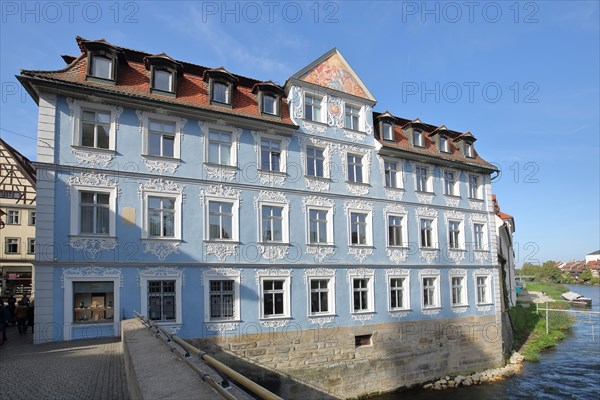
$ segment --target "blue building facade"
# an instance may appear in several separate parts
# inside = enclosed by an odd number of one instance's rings
[[[403,322],[471,319],[485,316],[499,322],[500,284],[490,178],[496,169],[477,155],[472,134],[372,111],[377,102],[336,48],[290,77],[284,87],[235,75],[222,68],[212,69],[122,48],[106,42],[77,39],[82,54],[65,58],[68,67],[59,71],[22,71],[19,79],[39,104],[36,269],[36,342],[120,335],[120,322],[137,310],[187,338],[216,339],[263,332],[305,332],[316,327],[364,327]],[[373,337],[358,335],[355,346],[369,345]]]

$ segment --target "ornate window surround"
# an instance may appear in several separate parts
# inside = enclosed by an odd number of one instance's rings
[[[170,326],[177,325],[181,326],[183,320],[182,315],[182,289],[184,276],[183,271],[181,268],[158,266],[160,267],[154,267],[138,268],[138,276],[141,300],[141,306],[140,314],[141,314],[147,317],[148,301],[148,282],[156,280],[175,280],[176,321],[155,322],[159,325],[165,325]]]
[[[484,268],[480,268],[473,272],[473,277],[475,292],[475,302],[477,306],[477,311],[489,311],[494,303],[493,282],[492,275],[492,271]],[[484,302],[479,302],[477,298],[478,294],[477,277],[486,277],[486,298]]]
[[[303,209],[305,216],[305,229],[306,235],[305,237],[307,246],[333,246],[335,245],[333,224],[335,211],[335,201],[326,197],[318,196],[308,196],[302,199]],[[327,243],[310,243],[310,234],[309,211],[313,209],[327,211],[327,235],[328,239]]]
[[[373,247],[373,222],[374,206],[372,202],[370,202],[359,200],[348,200],[344,202],[344,211],[346,216],[348,239],[348,247]],[[367,214],[366,223],[367,224],[366,231],[366,239],[367,243],[365,245],[357,244],[352,244],[351,239],[351,214],[353,213]]]
[[[321,325],[324,323],[331,323],[336,315],[336,309],[335,280],[336,278],[335,269],[325,268],[313,268],[304,270],[304,275],[305,285],[307,289],[307,317],[311,323]],[[325,313],[311,313],[311,293],[310,282],[314,279],[328,279],[328,307],[329,311]]]
[[[213,123],[202,121],[197,121],[202,133],[201,141],[204,145],[204,170],[208,178],[233,181],[238,171],[238,154],[242,129],[237,127],[231,126],[225,121],[220,119]],[[210,144],[209,133],[212,131],[231,134],[231,161],[230,165],[209,163],[209,142]]]
[[[178,162],[181,158],[181,143],[183,136],[183,128],[187,122],[187,119],[162,113],[152,113],[150,112],[137,110],[136,113],[140,122],[140,132],[142,135],[142,148],[141,153],[144,158],[154,159],[163,161]],[[153,155],[148,154],[149,119],[163,122],[175,123],[174,157],[170,157]]]
[[[116,222],[117,208],[116,204],[117,198],[120,194],[120,190],[117,183],[103,174],[84,173],[82,174],[70,176],[67,182],[68,191],[67,192],[71,199],[70,203],[70,236],[76,238],[114,239],[116,236]],[[89,191],[109,194],[109,235],[80,234],[80,198],[79,193],[82,191]]]
[[[118,119],[124,108],[115,106],[69,98],[67,101],[73,127],[72,146],[75,150],[86,152],[113,155],[116,151],[116,134],[119,128]],[[93,147],[82,146],[81,142],[82,118],[82,109],[88,109],[92,111],[110,112],[111,118],[109,133],[109,149],[101,149]]]
[[[254,207],[256,211],[258,220],[257,223],[257,243],[268,245],[274,245],[278,244],[283,245],[289,245],[289,216],[290,202],[286,195],[282,192],[270,191],[261,191],[258,196],[255,196],[254,201]],[[262,242],[262,207],[263,205],[271,206],[282,207],[282,241],[270,241]]]
[[[242,201],[241,192],[233,188],[222,185],[211,185],[201,189],[200,194],[201,204],[204,208],[204,232],[205,242],[230,243],[239,243],[239,220],[240,208]],[[231,239],[209,239],[209,201],[226,202],[233,204],[232,211],[232,226],[233,230]]]
[[[404,160],[400,158],[392,157],[388,156],[384,156],[377,154],[377,156],[379,162],[381,178],[383,183],[383,187],[386,195],[389,199],[397,200],[401,200],[405,189],[405,171]],[[397,164],[398,168],[396,172],[396,187],[391,187],[385,186],[385,162],[393,162]]]
[[[412,171],[414,177],[413,181],[415,186],[414,185],[416,194],[431,195],[435,195],[433,184],[433,172],[434,166],[420,163],[413,163],[413,173]],[[426,177],[426,191],[419,191],[415,188],[417,188],[417,176],[416,169],[419,168],[425,168],[427,172]]]
[[[395,268],[391,269],[386,269],[385,273],[387,288],[386,296],[388,300],[387,305],[388,312],[391,317],[401,318],[406,316],[411,310],[411,300],[410,291],[411,287],[410,282],[410,270],[406,269]],[[403,303],[405,306],[401,308],[392,308],[389,294],[391,293],[391,278],[404,278],[403,289]]]
[[[399,204],[388,204],[384,207],[383,214],[383,218],[385,230],[385,240],[387,250],[394,249],[408,249],[409,240],[408,239],[408,213],[404,207]],[[402,218],[401,232],[402,234],[402,246],[389,246],[389,216],[398,216]]]
[[[259,308],[259,321],[263,327],[269,327],[273,328],[282,327],[286,325],[292,317],[291,308],[291,286],[292,270],[288,269],[261,269],[255,271],[256,282],[259,293],[259,300],[258,304]],[[263,286],[265,280],[274,280],[283,280],[284,300],[284,314],[280,316],[269,317],[264,315],[264,293]]]
[[[313,190],[320,192],[329,190],[331,178],[331,162],[335,146],[333,142],[317,138],[307,137],[303,137],[298,140],[301,148],[301,158],[302,170],[307,188]],[[323,164],[323,177],[319,177],[311,176],[306,174],[307,168],[307,147],[315,147],[323,150],[323,155],[324,159]]]
[[[417,207],[415,210],[415,215],[418,222],[419,242],[418,240],[420,250],[423,251],[432,250],[439,251],[438,221],[438,213],[435,209],[428,207]],[[432,238],[434,246],[432,247],[422,247],[420,237],[420,228],[422,219],[428,219],[432,220]]]
[[[348,145],[342,147],[340,152],[342,169],[347,190],[354,195],[361,196],[368,194],[370,188],[371,160],[371,149],[355,145]],[[349,154],[361,156],[362,158],[362,170],[363,182],[353,182],[348,180],[348,160],[347,158]]]
[[[461,173],[459,170],[448,168],[441,168],[441,179],[443,186],[442,192],[444,196],[450,199],[456,199],[460,200],[461,196],[461,190],[460,183]],[[445,194],[445,172],[450,172],[454,174],[453,194]]]
[[[457,251],[466,251],[465,238],[465,232],[464,213],[454,210],[448,210],[444,212],[444,217],[446,228],[447,235],[446,236],[447,247],[450,252]],[[459,238],[459,246],[456,248],[449,248],[449,222],[458,222],[460,227]]]
[[[442,307],[441,302],[440,272],[439,270],[433,269],[424,269],[419,271],[419,284],[420,292],[421,308],[423,313],[426,314],[434,315],[439,313]],[[424,278],[435,278],[434,298],[435,304],[431,306],[424,307],[424,291],[423,282]]]
[[[276,184],[280,186],[284,184],[287,173],[287,168],[288,148],[291,141],[290,137],[286,137],[276,134],[272,129],[267,132],[257,131],[250,131],[254,139],[254,149],[256,153],[256,165],[258,177],[261,183],[266,184]],[[262,139],[265,139],[280,142],[281,146],[280,167],[280,171],[261,170],[262,163],[261,156],[262,158],[261,145]]]
[[[489,234],[490,233],[488,227],[489,227],[488,218],[486,214],[478,213],[472,213],[469,217],[468,222],[470,227],[470,231],[473,245],[473,252],[475,260],[480,261],[487,261],[490,255]],[[483,225],[483,236],[482,249],[478,250],[474,248],[475,240],[475,232],[474,227],[475,223]]]
[[[161,179],[154,179],[144,183],[139,182],[138,189],[138,196],[141,200],[142,218],[142,239],[165,241],[182,241],[181,233],[182,229],[182,207],[184,200],[184,192],[185,186],[177,184],[171,181],[165,181]],[[175,223],[174,230],[175,234],[173,238],[151,237],[149,233],[148,208],[148,199],[150,196],[163,197],[175,197]]]
[[[364,323],[365,319],[370,320],[376,312],[374,288],[375,288],[375,270],[366,268],[347,269],[347,281],[349,289],[349,302],[350,312],[353,320],[359,320]],[[353,301],[354,297],[353,279],[368,279],[368,309],[363,311],[355,311]]]
[[[219,331],[236,329],[238,323],[241,322],[241,303],[240,299],[241,277],[241,270],[234,268],[210,268],[202,271],[202,283],[204,287],[204,321],[212,330]],[[234,316],[229,319],[218,319],[212,320],[210,316],[210,280],[234,280]],[[232,329],[224,329],[228,327]],[[234,325],[229,325],[233,323]]]
[[[465,312],[469,307],[468,275],[467,269],[453,268],[448,271],[449,295],[450,293],[449,303],[453,312],[460,314]],[[463,278],[462,283],[462,298],[460,304],[453,304],[452,300],[453,292],[452,278],[459,277]]]

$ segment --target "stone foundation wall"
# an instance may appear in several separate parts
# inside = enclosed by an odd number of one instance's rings
[[[494,314],[488,316],[472,317],[340,327],[326,325],[319,329],[303,330],[291,323],[287,327],[260,333],[249,333],[250,329],[241,329],[239,334],[194,340],[195,345],[218,352],[219,349],[269,370],[279,372],[341,398],[354,397],[369,393],[392,390],[425,382],[441,376],[471,372],[499,366],[503,363],[502,348],[502,329],[496,322]],[[372,335],[369,344],[356,347],[354,338],[359,335]]]

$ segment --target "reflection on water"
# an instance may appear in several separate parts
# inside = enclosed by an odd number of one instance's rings
[[[526,363],[522,373],[507,380],[475,386],[448,389],[443,391],[419,390],[378,397],[377,400],[415,399],[419,400],[438,399],[450,400],[487,399],[557,399],[600,399],[600,328],[599,315],[592,316],[592,324],[588,320],[588,316],[580,316],[565,339],[558,346],[543,353],[540,361],[536,363]],[[600,286],[569,285],[572,291],[592,298],[592,311],[600,312]]]

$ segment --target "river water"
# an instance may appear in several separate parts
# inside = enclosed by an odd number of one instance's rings
[[[442,399],[446,400],[491,399],[550,399],[554,400],[571,399],[600,399],[600,330],[599,315],[591,316],[594,324],[587,322],[588,316],[579,316],[577,321],[572,327],[566,338],[554,348],[543,352],[539,362],[526,362],[521,374],[502,381],[480,385],[439,391],[429,390],[413,390],[379,397],[375,400],[387,400],[406,399],[425,400]],[[569,285],[572,291],[592,298],[592,311],[600,311],[600,286]]]

